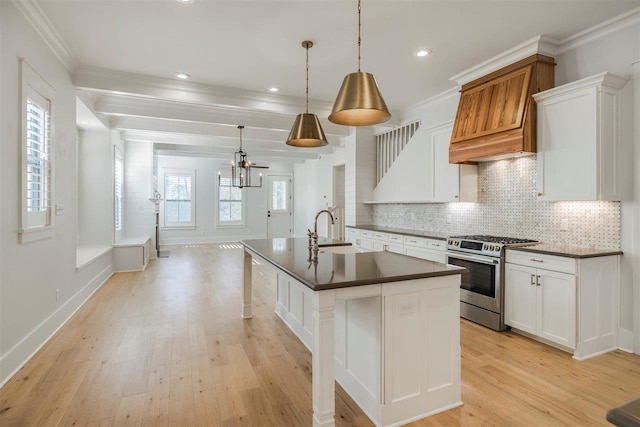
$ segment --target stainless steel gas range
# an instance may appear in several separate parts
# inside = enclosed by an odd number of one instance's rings
[[[512,247],[533,245],[539,242],[533,240],[480,235],[472,235],[470,236],[453,236],[448,238],[446,247],[447,251],[446,263],[468,268],[469,274],[462,275],[461,292],[461,316],[465,318],[498,331],[502,331],[506,329],[504,322],[504,264],[506,247]]]

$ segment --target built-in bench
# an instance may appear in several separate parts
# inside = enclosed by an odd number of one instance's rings
[[[76,254],[76,269],[77,271],[82,269],[93,262],[95,260],[105,254],[109,252],[113,249],[111,245],[82,245],[77,247]]]
[[[124,238],[116,242],[113,246],[114,270],[117,272],[136,271],[140,271],[144,270],[148,262],[151,251],[151,238],[146,236],[140,237],[130,237]]]

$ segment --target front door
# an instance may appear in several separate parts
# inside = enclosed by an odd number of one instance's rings
[[[291,175],[269,175],[268,178],[269,191],[268,189],[267,216],[267,232],[268,238],[292,236],[292,216],[291,207],[292,203],[291,184]]]

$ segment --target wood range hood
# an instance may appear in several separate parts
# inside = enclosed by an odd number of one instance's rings
[[[449,163],[468,163],[487,161],[536,153],[536,110],[533,94],[554,87],[554,58],[539,54],[535,54],[462,85],[460,98],[450,144],[449,155]]]

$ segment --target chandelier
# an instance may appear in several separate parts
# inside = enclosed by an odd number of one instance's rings
[[[219,187],[233,187],[237,188],[254,187],[262,187],[262,173],[259,174],[259,184],[253,184],[251,177],[252,176],[251,171],[253,168],[268,169],[268,166],[259,166],[247,159],[247,153],[242,150],[242,131],[244,128],[243,124],[236,127],[240,130],[240,143],[239,150],[234,153],[234,159],[231,163],[231,176],[229,184],[223,182],[222,172],[218,172]]]

